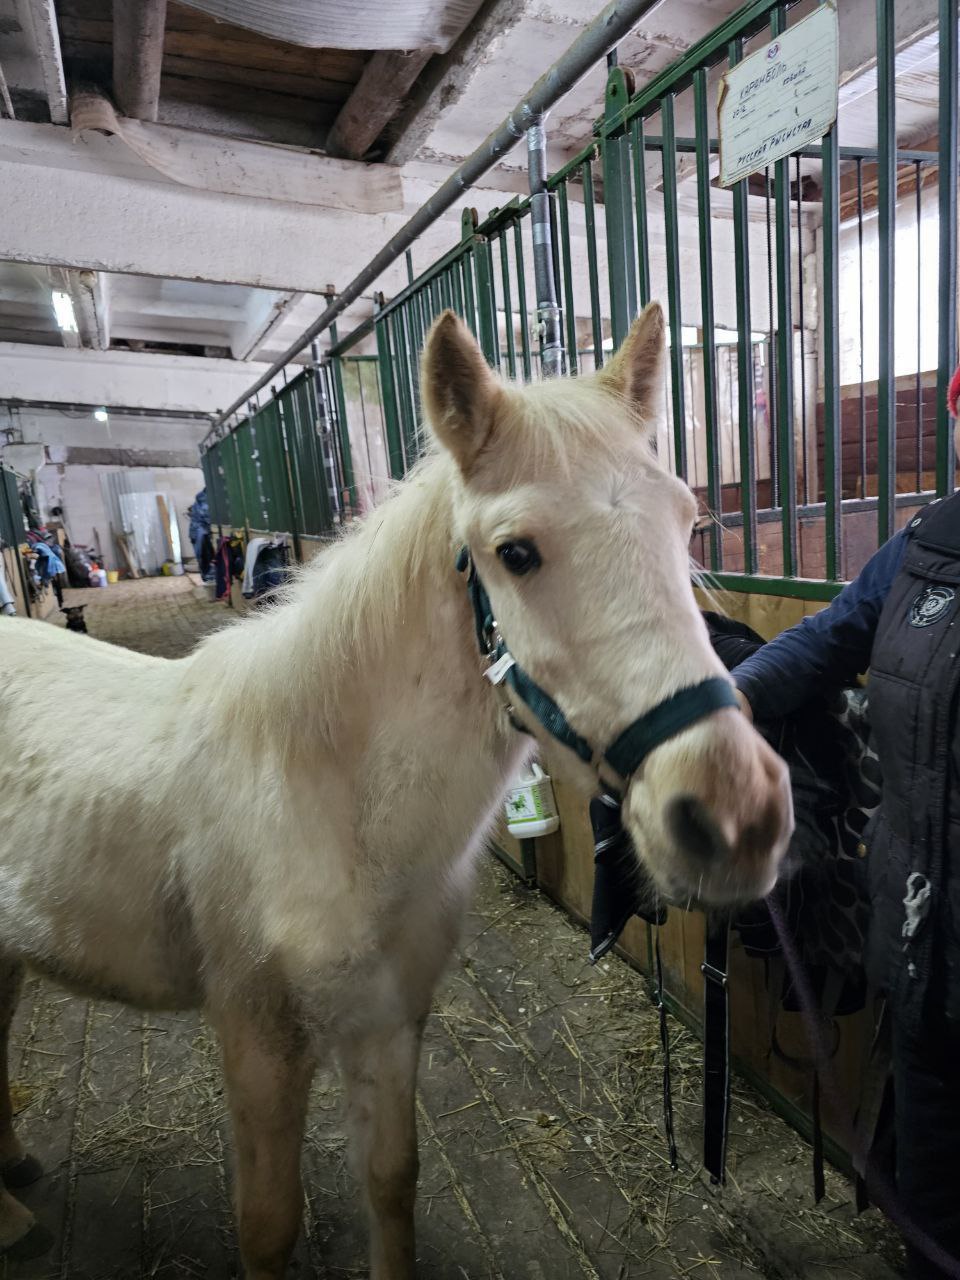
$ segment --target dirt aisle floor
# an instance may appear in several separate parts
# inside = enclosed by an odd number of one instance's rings
[[[661,1129],[662,1068],[657,1020],[642,979],[617,958],[591,969],[585,933],[489,858],[480,869],[478,898],[455,962],[442,987],[425,1039],[418,1105],[422,1164],[417,1217],[422,1280],[627,1280],[637,1277],[809,1277],[890,1279],[899,1269],[899,1244],[875,1211],[857,1219],[847,1180],[829,1173],[827,1199],[813,1207],[809,1150],[748,1088],[736,1081],[727,1188],[712,1190],[699,1170],[699,1045],[679,1024],[672,1023],[675,1101],[682,1168],[671,1173]],[[36,979],[29,981],[15,1026],[12,1068],[20,1131],[48,1172],[22,1196],[57,1237],[44,1259],[0,1268],[9,1280],[204,1277],[220,1280],[239,1274],[230,1207],[230,1141],[214,1040],[198,1017],[145,1014],[78,999]],[[338,1081],[322,1071],[314,1088],[305,1153],[305,1225],[292,1274],[329,1279],[365,1276],[363,1210],[346,1166]],[[144,651],[177,657],[229,618],[226,609],[200,600],[186,578],[151,580],[81,593],[92,635]]]

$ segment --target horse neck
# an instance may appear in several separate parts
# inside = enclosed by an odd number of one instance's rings
[[[493,692],[479,674],[475,637],[465,583],[454,567],[457,543],[453,527],[454,466],[443,456],[430,460],[341,544],[320,555],[293,590],[290,602],[227,635],[227,642],[247,641],[233,666],[243,672],[232,688],[232,712],[275,739],[285,754],[294,742],[307,752],[319,745],[339,750],[345,738],[367,736],[393,716],[410,715],[413,704],[432,705],[463,725],[465,755],[486,750],[502,756],[504,738]]]

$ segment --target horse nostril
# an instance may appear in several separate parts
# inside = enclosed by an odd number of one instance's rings
[[[712,860],[724,847],[725,843],[721,833],[701,802],[693,796],[681,796],[671,801],[667,808],[667,826],[676,842],[691,856],[705,860]]]

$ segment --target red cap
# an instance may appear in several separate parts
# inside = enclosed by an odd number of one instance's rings
[[[960,398],[960,367],[958,367],[953,376],[948,387],[947,398],[947,404],[950,415],[956,419],[958,416],[958,398]]]

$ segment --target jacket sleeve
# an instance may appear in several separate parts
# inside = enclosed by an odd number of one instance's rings
[[[791,713],[826,686],[850,683],[869,666],[874,637],[882,608],[899,569],[907,542],[907,532],[901,531],[880,548],[855,579],[833,600],[830,606],[782,633],[735,669],[731,677],[750,703],[755,719],[769,722]]]

